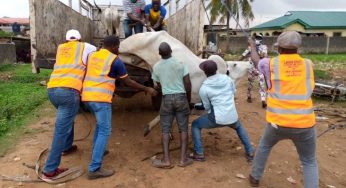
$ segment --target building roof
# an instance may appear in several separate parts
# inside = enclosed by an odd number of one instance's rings
[[[252,30],[275,29],[283,29],[287,27],[292,24],[297,23],[301,24],[306,30],[313,29],[342,29],[340,28],[346,29],[346,12],[330,11],[288,11],[285,15],[280,17],[264,23],[251,28]]]
[[[29,18],[0,18],[0,24],[14,24],[12,23],[17,22],[18,24],[29,25]]]

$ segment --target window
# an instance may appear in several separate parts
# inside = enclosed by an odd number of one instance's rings
[[[333,37],[341,37],[341,32],[333,32]]]

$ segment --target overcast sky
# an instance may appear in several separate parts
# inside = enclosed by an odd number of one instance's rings
[[[346,0],[255,0],[252,4],[254,14],[256,20],[254,21],[255,25],[261,23],[270,19],[284,15],[287,11],[292,10],[313,10],[336,11],[346,11]],[[1,0],[0,13],[0,17],[6,16],[11,17],[29,17],[28,0]],[[122,4],[122,0],[95,0],[99,4],[109,4],[109,2],[120,5]],[[74,4],[73,8],[77,10],[78,3],[77,5],[78,0],[73,0]],[[67,4],[68,0],[61,0],[63,2]],[[93,0],[89,0],[89,2],[93,2]],[[147,0],[145,1],[149,2],[152,0]],[[164,2],[166,1],[162,0]]]

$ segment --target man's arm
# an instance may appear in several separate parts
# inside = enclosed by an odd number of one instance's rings
[[[205,109],[205,110],[209,111],[211,108],[210,101],[205,90],[204,89],[202,85],[199,92],[199,94],[201,99],[204,107]]]
[[[248,47],[242,54],[239,58],[239,61],[243,61],[250,53],[250,49]]]
[[[160,17],[156,23],[153,27],[155,29],[159,28],[163,21],[166,15],[166,9],[162,6],[160,6]]]
[[[146,26],[146,24],[144,20],[145,19],[141,19],[136,17],[131,13],[127,13],[127,15],[130,19],[134,21],[139,22],[143,25]]]
[[[259,54],[257,52],[255,41],[253,39],[249,38],[248,41],[248,42],[250,46],[251,61],[255,64],[255,67],[259,66],[258,65],[258,63],[260,59]]]
[[[189,104],[191,101],[191,86],[192,88],[191,83],[191,81],[189,75],[190,74],[188,74],[184,76],[183,79],[185,89],[187,97]]]
[[[138,83],[130,78],[128,77],[130,76],[127,76],[123,78],[120,78],[121,82],[122,81],[128,86],[138,90],[144,91],[148,93],[152,96],[156,96],[157,95],[157,91],[155,89],[148,87],[145,86]]]

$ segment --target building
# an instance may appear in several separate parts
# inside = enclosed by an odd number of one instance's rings
[[[265,36],[276,36],[287,30],[294,30],[299,32],[303,35],[308,36],[316,36],[339,37],[341,36],[346,37],[346,12],[332,11],[288,11],[285,15],[280,17],[256,26],[251,28],[252,32],[252,35],[261,33]]]
[[[21,30],[29,30],[30,27],[29,18],[14,18],[2,17],[4,18],[0,18],[0,29],[6,32],[12,32],[12,24],[16,22],[21,26]]]

